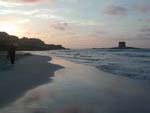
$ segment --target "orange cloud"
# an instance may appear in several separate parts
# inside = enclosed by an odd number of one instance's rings
[[[24,2],[37,2],[42,1],[44,0],[21,0]]]
[[[13,2],[11,3],[16,2],[20,2],[33,3],[43,1],[45,0],[0,0],[0,1],[5,2]]]

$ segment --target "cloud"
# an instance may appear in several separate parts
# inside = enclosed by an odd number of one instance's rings
[[[105,6],[104,12],[105,14],[115,16],[122,16],[127,15],[127,9],[125,7],[114,5],[110,5],[106,7]]]
[[[0,0],[0,1],[5,2],[13,2],[11,3],[16,2],[30,2],[28,3],[35,2],[39,2],[44,0]]]
[[[28,10],[23,10],[15,9],[17,10],[6,9],[2,9],[0,13],[0,15],[4,16],[8,15],[12,15],[25,16],[32,17],[40,19],[44,19],[57,20],[62,20],[64,19],[60,16],[54,14],[52,10],[46,9],[38,9],[30,10],[32,9]]]
[[[68,27],[69,26],[67,22],[54,22],[50,24],[50,27],[54,27],[53,28],[58,30],[65,31]]]
[[[18,6],[29,5],[33,5],[38,4],[45,1],[49,1],[47,0],[0,0],[0,6],[7,7],[9,8]],[[53,1],[51,0],[48,2]]]
[[[0,15],[8,15],[12,14],[25,15],[30,16],[28,15],[33,15],[40,12],[39,11],[38,9],[32,10],[26,10],[28,11],[20,10],[16,10],[4,9],[5,10],[1,10]]]
[[[150,34],[150,33],[147,33],[143,34],[138,34],[135,38],[135,39],[140,40],[150,40],[150,36],[149,38]]]
[[[43,0],[21,0],[24,2],[38,2]]]
[[[30,19],[22,19],[16,22],[19,24],[24,24],[30,22]]]
[[[144,28],[140,29],[140,32],[145,32],[150,33],[150,28]]]
[[[37,12],[36,10],[33,16],[40,19],[52,19],[60,20],[64,19],[60,16],[55,14],[55,10],[45,9],[37,9]]]
[[[21,17],[11,16],[13,15],[9,15],[5,16],[1,16],[0,21],[0,26],[8,23],[12,23],[16,25],[19,24],[26,24],[31,21],[29,18]]]
[[[150,14],[150,1],[148,2],[142,1],[144,2],[138,2],[135,6],[135,10],[138,12],[143,14],[148,13]]]
[[[145,19],[144,21],[147,23],[148,21],[150,24],[150,19]]]
[[[150,40],[150,27],[146,27],[139,29],[139,33],[137,33],[137,35],[136,39],[142,39],[140,40],[145,39],[146,39]]]

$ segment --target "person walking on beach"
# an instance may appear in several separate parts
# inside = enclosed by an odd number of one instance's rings
[[[8,49],[8,53],[7,57],[10,61],[12,65],[13,63],[14,65],[15,61],[16,49],[15,45],[11,44]]]

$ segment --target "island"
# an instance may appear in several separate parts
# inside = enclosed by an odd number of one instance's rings
[[[130,47],[126,45],[126,42],[122,41],[118,43],[118,47],[113,47],[109,49],[139,49],[141,48]]]
[[[15,44],[17,48],[17,50],[33,51],[49,50],[54,50],[67,49],[61,45],[47,44],[43,41],[37,38],[30,38],[26,37],[20,38],[16,36],[12,35],[7,34],[9,33],[4,32],[0,32],[0,51],[4,51],[8,49],[6,48],[11,44]]]
[[[100,49],[112,49],[110,50],[117,49],[125,50],[128,49],[138,49],[142,50],[140,49],[144,50],[142,49],[147,50],[143,48],[139,48],[127,46],[126,42],[122,41],[120,41],[119,43],[118,41],[118,46],[117,47],[103,48],[91,48],[93,49],[97,49],[95,50]]]

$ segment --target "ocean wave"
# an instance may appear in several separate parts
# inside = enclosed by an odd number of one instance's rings
[[[150,79],[150,51],[148,50],[143,50],[143,51],[138,49],[130,50],[122,50],[104,49],[87,49],[83,50],[70,50],[56,51],[51,53],[54,54],[60,57],[62,57],[66,59],[71,61],[94,66],[99,69],[104,71],[110,73],[117,75],[125,76],[134,79]]]

